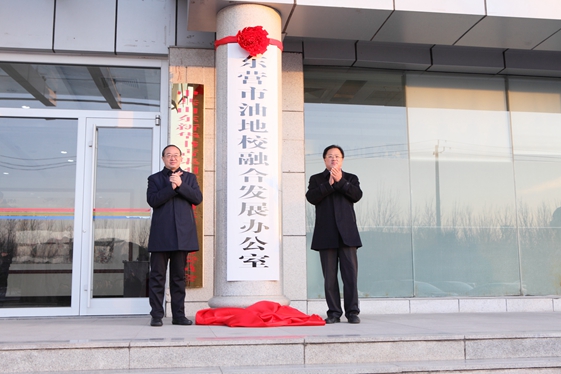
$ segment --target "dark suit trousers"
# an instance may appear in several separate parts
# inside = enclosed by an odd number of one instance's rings
[[[340,262],[341,277],[343,282],[343,286],[345,315],[347,317],[352,314],[360,314],[359,305],[357,284],[358,278],[358,272],[357,247],[339,247],[341,248],[319,250],[322,269],[324,277],[324,286],[328,308],[327,313],[328,317],[341,317],[343,313],[341,306],[341,300],[337,274]]]
[[[171,251],[167,252],[151,252],[150,257],[149,296],[149,301],[152,309],[150,315],[155,318],[164,318],[164,309],[163,305],[165,290],[166,272],[168,261],[170,269],[170,288],[172,317],[175,319],[185,317],[184,307],[186,282],[185,279],[185,272],[186,260],[188,252],[184,251]]]

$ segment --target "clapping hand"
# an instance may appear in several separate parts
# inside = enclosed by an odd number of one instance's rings
[[[182,181],[180,177],[183,174],[182,171],[177,171],[179,172],[174,172],[170,177],[170,181],[174,190],[176,188],[179,187],[182,183]]]
[[[342,177],[342,170],[338,168],[333,167],[330,171],[330,177],[329,182],[332,186],[332,184],[339,181]]]

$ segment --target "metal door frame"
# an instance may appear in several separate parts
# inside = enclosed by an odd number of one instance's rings
[[[128,118],[105,118],[93,117],[85,119],[86,136],[85,155],[85,167],[87,171],[84,176],[84,187],[83,194],[84,198],[82,210],[81,253],[82,258],[79,296],[80,304],[79,315],[108,315],[131,314],[148,314],[150,309],[147,298],[92,298],[93,266],[94,266],[93,257],[94,242],[93,235],[93,220],[92,213],[94,205],[95,191],[95,177],[97,149],[97,141],[96,136],[98,128],[139,128],[152,129],[152,172],[159,168],[160,129],[156,124],[156,120],[153,113],[151,117],[139,116]]]

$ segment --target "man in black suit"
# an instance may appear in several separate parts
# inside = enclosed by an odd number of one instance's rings
[[[344,288],[344,302],[345,316],[349,323],[360,323],[357,281],[358,270],[357,249],[362,245],[356,222],[356,216],[354,210],[354,203],[358,202],[363,196],[357,175],[341,171],[345,153],[342,148],[336,145],[330,145],[323,151],[323,157],[326,168],[323,172],[310,177],[306,199],[316,208],[316,217],[311,249],[319,251],[324,279],[324,285],[328,309],[325,321],[329,324],[339,322],[343,312],[341,308],[340,294],[337,276],[339,261]]]
[[[163,302],[164,298],[167,265],[169,260],[170,274],[170,286],[172,317],[172,324],[179,325],[191,325],[192,321],[186,318],[184,310],[185,290],[185,270],[187,253],[199,250],[198,240],[193,209],[193,205],[199,205],[202,201],[202,194],[194,174],[181,170],[180,166],[182,157],[181,151],[177,146],[167,145],[162,152],[162,157],[165,167],[159,172],[148,177],[147,202],[153,209],[148,248],[150,254],[149,297],[151,308],[151,326],[162,326],[164,314]]]

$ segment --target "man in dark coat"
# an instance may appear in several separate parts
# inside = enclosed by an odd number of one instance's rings
[[[306,196],[308,202],[314,205],[316,210],[316,217],[311,249],[319,251],[323,274],[326,299],[328,307],[326,324],[339,322],[343,312],[341,308],[340,295],[337,275],[339,261],[344,288],[344,302],[345,316],[349,323],[360,323],[357,282],[358,276],[357,248],[362,246],[356,222],[354,203],[358,202],[363,196],[357,175],[341,171],[345,153],[342,148],[336,145],[330,145],[323,151],[323,157],[326,168],[323,172],[310,177],[308,189]]]
[[[164,310],[163,306],[167,265],[169,260],[170,274],[170,286],[172,317],[172,324],[181,325],[191,325],[192,321],[186,318],[184,310],[185,290],[185,270],[187,253],[199,250],[193,206],[202,203],[202,194],[194,174],[181,170],[180,166],[182,157],[181,149],[173,145],[167,145],[162,152],[162,157],[165,167],[159,172],[148,177],[147,202],[153,209],[148,248],[150,254],[149,299],[151,307],[151,326],[162,326],[162,319],[164,315]]]

